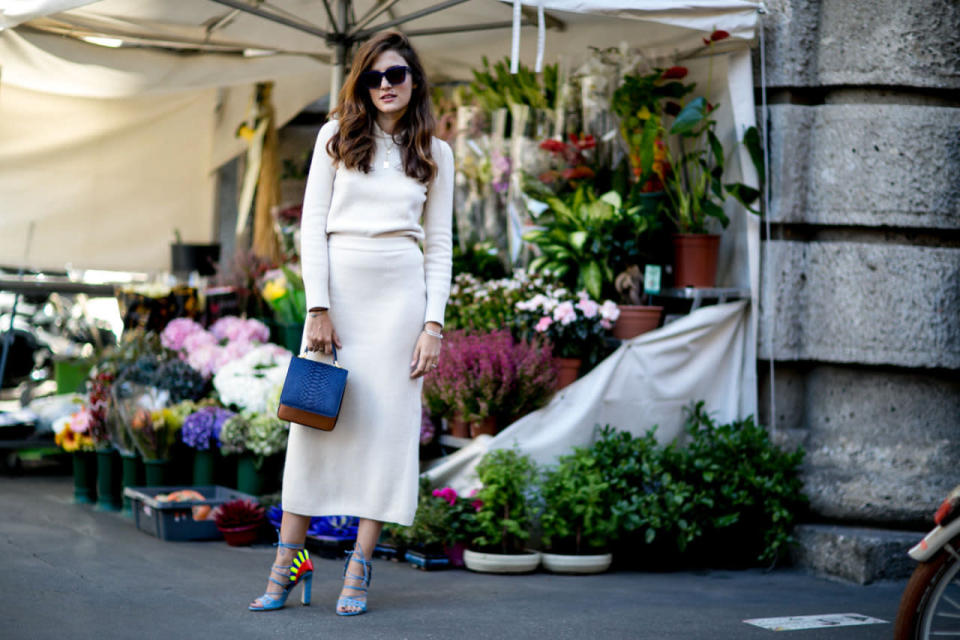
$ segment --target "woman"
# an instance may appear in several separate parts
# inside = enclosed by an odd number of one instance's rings
[[[309,311],[304,333],[305,349],[328,355],[335,345],[340,364],[350,372],[336,428],[328,433],[291,423],[283,480],[282,503],[284,509],[276,558],[265,594],[249,605],[252,611],[281,608],[293,587],[303,580],[304,604],[309,604],[312,564],[302,546],[311,515],[347,515],[359,517],[358,538],[344,569],[344,585],[335,611],[342,616],[366,612],[366,592],[370,579],[370,559],[384,521],[411,525],[417,505],[421,377],[438,365],[444,311],[450,287],[452,265],[451,228],[454,163],[450,146],[432,135],[434,128],[427,81],[418,57],[405,36],[396,32],[382,32],[360,47],[340,95],[340,105],[319,133],[306,186],[301,231],[303,277]]]

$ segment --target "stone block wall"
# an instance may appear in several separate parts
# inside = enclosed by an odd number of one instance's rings
[[[760,418],[769,424],[774,416],[779,437],[806,447],[805,479],[814,519],[898,527],[923,526],[949,489],[960,483],[960,38],[960,4],[946,1],[768,0],[764,24],[770,143],[771,233],[762,246],[761,320],[759,330]],[[771,415],[768,360],[773,359],[776,416]]]

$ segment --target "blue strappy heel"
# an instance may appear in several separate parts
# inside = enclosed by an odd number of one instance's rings
[[[313,565],[308,552],[303,545],[291,545],[278,540],[275,546],[300,551],[294,557],[290,565],[272,565],[270,581],[280,586],[283,590],[278,593],[265,592],[260,598],[261,606],[250,605],[248,609],[252,611],[265,611],[279,609],[283,607],[290,593],[297,584],[303,582],[301,601],[303,605],[309,605],[311,600]],[[273,574],[279,575],[281,579],[276,579]]]
[[[362,581],[362,586],[357,587],[349,585],[344,585],[345,588],[367,593],[372,575],[372,563],[364,558],[363,551],[358,541],[354,548],[347,557],[344,568],[344,578],[348,578]],[[342,616],[349,616],[358,615],[366,612],[367,606],[366,597],[362,600],[345,596],[338,598],[336,614]],[[363,565],[363,576],[359,576],[352,573],[348,570],[350,562],[355,559]],[[341,607],[355,607],[359,610],[353,611],[341,611]]]

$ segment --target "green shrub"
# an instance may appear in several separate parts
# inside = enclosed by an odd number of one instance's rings
[[[604,472],[595,455],[587,449],[577,447],[573,454],[559,457],[556,465],[545,470],[541,480],[541,496],[544,506],[540,521],[542,541],[546,548],[556,552],[588,553],[605,551],[617,532],[617,519],[613,514],[611,501],[612,497]]]
[[[482,485],[475,498],[481,502],[476,515],[476,521],[479,534],[474,537],[473,544],[483,549],[506,554],[522,552],[532,524],[531,492],[535,481],[536,465],[529,456],[521,454],[515,449],[499,449],[487,453],[476,467],[476,472]]]

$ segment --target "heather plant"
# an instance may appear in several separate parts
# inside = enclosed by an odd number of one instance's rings
[[[480,421],[489,416],[518,417],[541,406],[547,401],[555,386],[556,370],[548,347],[541,343],[530,343],[514,340],[509,331],[504,330],[487,333],[470,334],[462,330],[447,332],[438,368],[425,379],[423,390],[425,404],[433,415],[455,415],[467,422]]]

